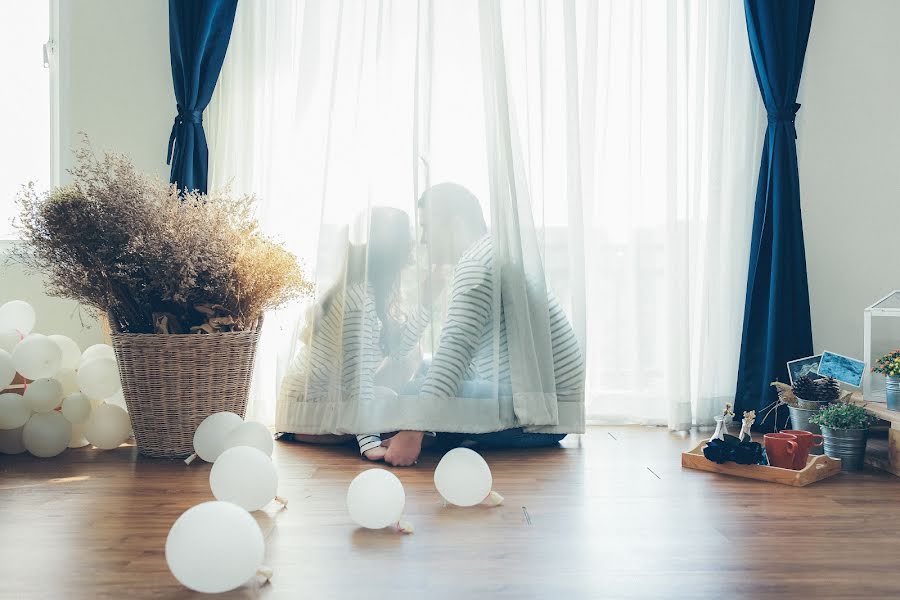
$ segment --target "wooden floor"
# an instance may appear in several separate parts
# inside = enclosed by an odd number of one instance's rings
[[[414,469],[396,469],[407,490],[407,517],[417,528],[412,536],[356,529],[343,507],[346,488],[353,476],[368,466],[349,449],[277,443],[274,457],[280,473],[279,493],[290,500],[289,509],[254,513],[266,536],[268,564],[275,570],[271,583],[261,588],[253,584],[221,597],[338,599],[438,598],[900,598],[900,478],[874,471],[842,475],[801,489],[681,469],[679,454],[696,440],[652,428],[593,428],[587,435],[566,441],[560,449],[484,452],[494,472],[495,489],[507,498],[500,508],[443,508],[430,480],[438,455],[429,453]],[[168,529],[181,511],[210,498],[207,464],[139,459],[132,447],[113,451],[69,450],[55,460],[0,456],[0,598],[201,598],[178,585],[166,568],[163,549]]]

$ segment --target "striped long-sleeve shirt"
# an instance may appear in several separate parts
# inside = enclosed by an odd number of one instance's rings
[[[423,331],[430,321],[430,313],[423,309],[410,316],[401,332],[398,343],[386,355],[381,346],[382,324],[375,307],[373,288],[355,284],[347,288],[344,294],[338,294],[325,313],[319,317],[312,328],[310,337],[292,361],[282,384],[282,395],[300,400],[315,402],[331,397],[336,389],[345,401],[367,402],[375,399],[376,389],[374,381],[377,369],[386,357],[403,358],[416,348]],[[380,437],[376,434],[357,435],[361,453],[380,445]]]
[[[449,304],[438,347],[422,388],[421,394],[448,398],[456,395],[463,380],[494,381],[494,328],[492,308],[495,291],[492,274],[493,264],[493,250],[490,236],[486,236],[466,252],[457,264],[451,289]],[[584,379],[584,360],[576,336],[558,300],[552,294],[548,299],[554,374],[557,393],[570,395],[583,393]],[[510,383],[510,372],[506,325],[501,311],[499,331],[499,383]]]

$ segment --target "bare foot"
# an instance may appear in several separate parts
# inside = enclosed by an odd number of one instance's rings
[[[363,453],[366,458],[371,461],[381,461],[385,456],[387,452],[387,448],[383,446],[379,446],[368,450]]]
[[[387,447],[387,452],[384,458],[387,463],[396,466],[410,466],[415,464],[421,451],[422,442],[424,433],[420,431],[401,431],[392,437],[382,442],[382,447]]]

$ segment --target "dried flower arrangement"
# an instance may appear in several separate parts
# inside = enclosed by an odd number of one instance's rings
[[[14,253],[19,261],[46,274],[50,294],[73,299],[109,316],[119,331],[130,333],[205,333],[253,330],[265,311],[312,293],[312,284],[307,280],[295,256],[263,235],[253,214],[253,196],[233,197],[227,190],[211,194],[187,193],[138,173],[129,159],[116,153],[97,158],[86,141],[76,151],[71,184],[44,194],[27,184],[18,195],[19,215],[17,225],[25,244]]]

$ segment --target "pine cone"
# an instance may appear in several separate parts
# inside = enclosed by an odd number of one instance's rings
[[[805,400],[814,401],[818,399],[818,386],[813,378],[809,376],[805,376],[794,382],[792,387],[795,397]]]
[[[833,402],[838,400],[840,396],[840,385],[838,381],[830,376],[816,382],[817,392],[815,400],[821,402]]]

